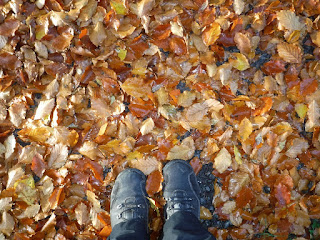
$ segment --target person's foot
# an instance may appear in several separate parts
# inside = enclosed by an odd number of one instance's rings
[[[163,195],[166,201],[165,210],[165,218],[168,219],[175,213],[179,211],[187,211],[193,213],[200,220],[200,202],[199,198],[200,190],[195,174],[190,164],[183,160],[173,160],[166,164],[163,169],[164,181],[164,186]]]
[[[148,226],[148,218],[149,204],[145,187],[146,183],[146,178],[144,174],[139,170],[135,169],[126,169],[120,173],[117,178],[111,194],[111,203],[110,210],[111,226],[113,227],[117,224],[123,222],[133,219],[141,219]]]

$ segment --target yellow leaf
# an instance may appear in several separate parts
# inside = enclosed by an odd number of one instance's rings
[[[281,43],[277,45],[277,48],[279,56],[285,60],[286,62],[293,63],[299,63],[301,62],[302,54],[300,47],[297,46],[292,44],[285,43]]]
[[[237,147],[236,146],[235,144],[234,147],[234,153],[236,162],[240,165],[241,163],[242,165],[242,158],[240,153]]]
[[[229,61],[232,65],[235,68],[241,71],[243,71],[249,68],[250,66],[250,65],[247,59],[243,54],[239,53],[234,53],[233,55],[237,58],[235,59],[230,59]]]
[[[159,161],[154,157],[146,157],[144,158],[135,159],[128,161],[130,167],[133,168],[139,169],[141,171],[146,175],[148,175],[154,171],[157,170],[161,171],[162,163]]]
[[[313,43],[319,47],[320,47],[320,31],[316,31],[318,32],[313,32],[315,33],[311,34],[311,39]]]
[[[118,48],[117,47],[116,51],[118,54],[119,59],[122,61],[126,58],[127,50],[126,49]]]
[[[231,159],[231,155],[230,154],[226,148],[222,148],[214,160],[214,168],[216,168],[219,173],[223,173],[231,164],[232,163]]]
[[[27,140],[32,141],[43,143],[50,137],[52,130],[51,128],[47,127],[41,127],[32,129],[28,128],[25,128],[18,132],[19,137],[23,140]]]
[[[172,160],[177,159],[188,160],[192,158],[194,154],[195,150],[194,141],[192,138],[193,137],[187,137],[182,141],[181,145],[177,145],[172,148],[171,149],[168,154],[167,156],[167,160]]]
[[[301,119],[304,119],[307,113],[308,109],[308,108],[305,104],[299,103],[295,105],[295,110],[298,115]]]
[[[143,154],[137,151],[133,151],[135,152],[131,152],[128,154],[126,159],[129,161],[136,159],[141,159],[143,156]]]
[[[277,17],[279,21],[280,24],[287,29],[291,31],[297,30],[301,30],[304,26],[304,24],[300,23],[299,18],[295,13],[289,10],[280,10],[282,11],[277,12]]]
[[[200,219],[207,220],[213,219],[212,218],[212,214],[209,209],[205,208],[206,207],[202,206],[200,208]]]
[[[219,37],[221,33],[221,29],[219,24],[215,22],[213,23],[203,31],[202,35],[202,39],[205,44],[206,45],[208,46],[214,44]]]
[[[246,118],[244,118],[241,122],[239,126],[239,134],[240,138],[242,141],[246,141],[248,137],[249,137],[253,130],[251,122]]]

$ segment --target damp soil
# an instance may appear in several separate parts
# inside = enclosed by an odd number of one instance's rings
[[[205,228],[211,227],[215,227],[219,229],[227,229],[232,227],[231,221],[227,220],[220,220],[218,215],[214,213],[215,209],[213,205],[212,206],[212,201],[214,194],[214,183],[216,179],[216,177],[212,174],[213,168],[213,167],[212,163],[209,163],[202,166],[202,168],[199,173],[198,172],[197,178],[200,188],[200,204],[208,209],[209,209],[213,216],[211,220],[201,220],[202,224]]]

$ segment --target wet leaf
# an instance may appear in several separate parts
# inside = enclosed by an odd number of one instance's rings
[[[155,171],[154,171],[148,175],[146,183],[146,190],[149,196],[153,196],[154,194],[159,192],[160,190],[161,192],[163,179],[162,173],[158,170],[157,170]]]
[[[208,209],[203,206],[201,206],[200,209],[200,219],[205,220],[210,220],[212,219],[212,215],[210,211],[208,210],[210,209]]]
[[[217,40],[219,37],[221,33],[221,29],[219,24],[215,22],[214,22],[203,31],[202,35],[202,39],[205,44],[206,45],[208,46],[214,44]]]

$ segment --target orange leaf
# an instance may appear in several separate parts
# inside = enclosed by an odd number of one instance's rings
[[[208,46],[214,44],[219,37],[221,33],[221,29],[219,24],[217,23],[213,23],[208,27],[206,28],[202,34],[202,39],[205,44],[206,45]]]
[[[150,174],[149,175],[146,182],[146,190],[149,196],[153,196],[156,193],[162,190],[162,184],[163,178],[162,174],[159,170],[155,170]]]
[[[279,184],[275,186],[275,196],[279,202],[280,206],[284,206],[290,203],[291,194],[288,188],[284,184],[280,183]]]
[[[110,225],[105,226],[101,231],[100,230],[99,236],[104,237],[108,237],[111,233],[112,229]]]
[[[46,166],[45,162],[43,161],[43,157],[41,155],[37,153],[34,157],[33,156],[31,168],[34,173],[39,177],[41,178],[45,170]]]

